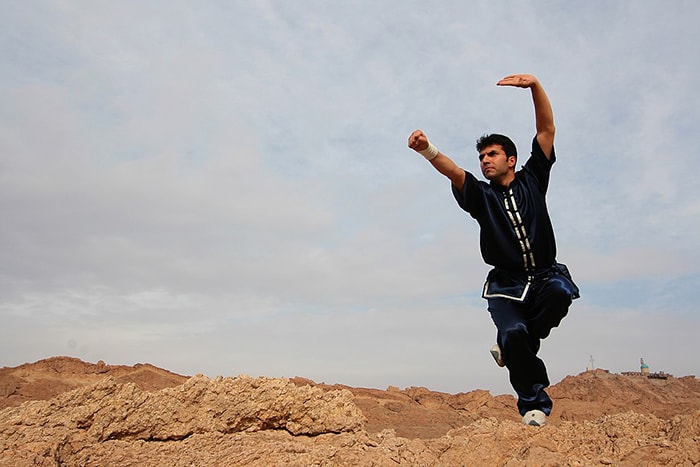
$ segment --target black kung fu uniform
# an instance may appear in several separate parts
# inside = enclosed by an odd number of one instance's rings
[[[532,143],[532,154],[523,167],[515,173],[515,178],[508,187],[478,180],[467,171],[463,190],[452,187],[453,194],[459,205],[480,224],[480,251],[485,262],[493,266],[487,277],[482,296],[488,300],[489,310],[498,329],[497,341],[501,348],[503,359],[510,372],[511,382],[519,397],[518,405],[521,414],[534,409],[542,410],[549,416],[552,402],[543,390],[549,385],[544,363],[536,356],[540,343],[567,313],[571,301],[580,295],[565,265],[556,262],[556,242],[546,203],[546,195],[551,169],[556,159],[553,147],[550,160],[545,156],[535,136]]]

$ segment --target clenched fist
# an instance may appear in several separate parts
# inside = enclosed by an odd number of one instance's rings
[[[408,142],[408,146],[417,152],[430,161],[434,159],[438,154],[438,149],[432,144],[430,142],[427,137],[422,130],[418,129],[413,132],[410,136]]]
[[[422,130],[418,129],[411,134],[408,140],[408,147],[418,152],[422,151],[428,148],[429,144],[429,140]]]

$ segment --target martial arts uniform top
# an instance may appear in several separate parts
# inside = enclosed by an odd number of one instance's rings
[[[471,215],[480,224],[480,248],[483,260],[494,267],[489,273],[483,292],[483,298],[507,298],[520,301],[524,301],[532,281],[554,269],[570,277],[564,265],[556,263],[556,242],[545,199],[551,170],[556,158],[553,147],[550,159],[545,156],[536,138],[533,138],[531,155],[522,168],[515,172],[515,178],[508,187],[478,180],[466,170],[464,187],[460,190],[452,186],[453,195],[460,207]]]

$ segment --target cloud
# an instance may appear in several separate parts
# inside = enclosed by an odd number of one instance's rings
[[[358,386],[417,385],[451,391],[484,387],[508,392],[507,379],[486,354],[495,332],[479,293],[487,270],[478,253],[478,225],[455,204],[447,181],[405,146],[409,132],[418,127],[468,171],[478,171],[473,140],[489,130],[510,134],[526,155],[534,131],[530,96],[524,90],[496,88],[495,81],[512,72],[533,72],[541,78],[553,102],[557,125],[557,157],[548,197],[562,261],[568,263],[584,294],[563,326],[543,346],[555,377],[585,366],[591,353],[614,369],[635,366],[638,352],[679,375],[696,371],[675,341],[697,322],[691,312],[698,283],[696,234],[700,204],[685,181],[694,162],[699,105],[692,90],[700,63],[696,58],[695,4],[681,2],[659,9],[653,3],[557,5],[535,11],[529,4],[311,3],[304,7],[271,1],[252,5],[118,4],[22,3],[2,6],[0,54],[6,66],[0,79],[0,237],[0,309],[6,319],[1,347],[9,365],[62,353],[119,364],[147,360],[182,373],[295,375]],[[664,344],[656,359],[637,344],[655,337]]]

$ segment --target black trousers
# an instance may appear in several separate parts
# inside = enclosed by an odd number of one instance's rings
[[[552,401],[544,390],[550,384],[544,362],[537,356],[540,346],[540,342],[550,334],[551,329],[559,325],[562,319],[567,315],[572,299],[578,297],[578,289],[568,276],[556,272],[534,279],[525,301],[521,302],[504,298],[488,298],[488,309],[497,328],[497,342],[501,349],[503,361],[508,369],[511,384],[518,396],[518,409],[522,416],[528,411],[538,409],[549,415],[552,408]]]

